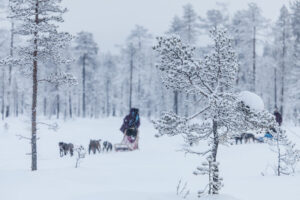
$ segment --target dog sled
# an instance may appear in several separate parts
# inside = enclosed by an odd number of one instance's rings
[[[132,151],[138,149],[138,143],[139,137],[138,130],[134,128],[129,128],[131,129],[127,129],[125,132],[122,140],[121,143],[115,144],[114,147],[115,151]]]

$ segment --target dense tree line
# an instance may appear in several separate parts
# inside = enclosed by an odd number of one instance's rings
[[[48,77],[54,74],[62,76],[62,72],[68,75],[73,74],[77,79],[76,85],[49,84],[49,81],[40,81],[37,90],[37,114],[50,118],[57,118],[90,117],[95,118],[111,116],[122,116],[132,107],[139,107],[143,116],[152,117],[158,116],[162,111],[173,109],[176,114],[180,113],[189,116],[195,108],[199,107],[203,101],[201,96],[170,90],[164,86],[156,68],[157,56],[152,48],[155,37],[147,28],[137,25],[128,35],[118,54],[101,51],[101,41],[98,45],[94,40],[92,33],[83,31],[74,36],[74,40],[68,45],[55,58],[67,57],[73,60],[69,62],[55,63],[53,59],[46,59],[41,65],[42,69],[37,72],[40,77]],[[170,26],[166,28],[166,35],[178,35],[188,45],[197,47],[196,55],[202,57],[207,53],[212,44],[205,42],[210,28],[226,27],[233,40],[233,48],[237,53],[239,67],[236,82],[236,90],[250,90],[262,96],[268,109],[273,110],[277,107],[284,116],[295,121],[299,120],[300,110],[300,84],[299,80],[300,70],[298,55],[300,54],[300,14],[300,1],[296,0],[289,7],[283,6],[279,12],[278,20],[272,22],[264,18],[262,10],[255,3],[250,3],[247,9],[230,14],[224,5],[216,5],[215,9],[209,10],[204,14],[195,12],[198,9],[189,4],[184,6],[181,14],[170,20]],[[31,113],[32,92],[28,92],[32,87],[32,80],[28,77],[32,75],[32,68],[25,68],[14,62],[1,62],[0,101],[1,119]],[[17,48],[24,48],[23,44],[26,40],[20,34],[20,21],[11,14],[17,11],[14,4],[18,0],[9,0],[0,8],[6,12],[8,17],[2,19],[10,23],[9,27],[1,27],[0,55],[3,60],[7,57],[19,59]]]

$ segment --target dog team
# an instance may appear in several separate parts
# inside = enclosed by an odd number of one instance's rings
[[[253,135],[255,134],[249,133],[242,133],[242,134],[235,136],[234,135],[235,143],[235,144],[239,144],[238,143],[242,144],[243,143],[243,139],[245,143],[249,143],[250,141],[259,143],[263,143],[264,142],[262,138],[260,137],[258,138]]]
[[[71,143],[59,142],[59,147],[60,157],[62,157],[68,154],[70,154],[70,156],[73,156],[74,150],[74,145]],[[90,140],[89,146],[88,147],[88,151],[90,155],[91,151],[93,154],[100,153],[101,151],[101,139],[97,140]],[[104,141],[102,144],[103,148],[102,149],[103,152],[108,152],[113,150],[113,146],[111,142],[107,141]]]

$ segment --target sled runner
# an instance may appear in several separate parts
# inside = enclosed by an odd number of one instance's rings
[[[138,149],[138,138],[139,140],[138,130],[134,128],[130,128],[125,131],[123,139],[121,142],[122,143],[116,144],[114,145],[115,151],[130,151]]]

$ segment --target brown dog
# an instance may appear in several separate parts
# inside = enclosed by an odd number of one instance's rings
[[[101,145],[100,143],[101,139],[99,140],[90,140],[89,147],[89,155],[91,151],[95,154],[97,150],[100,154],[101,149]]]

